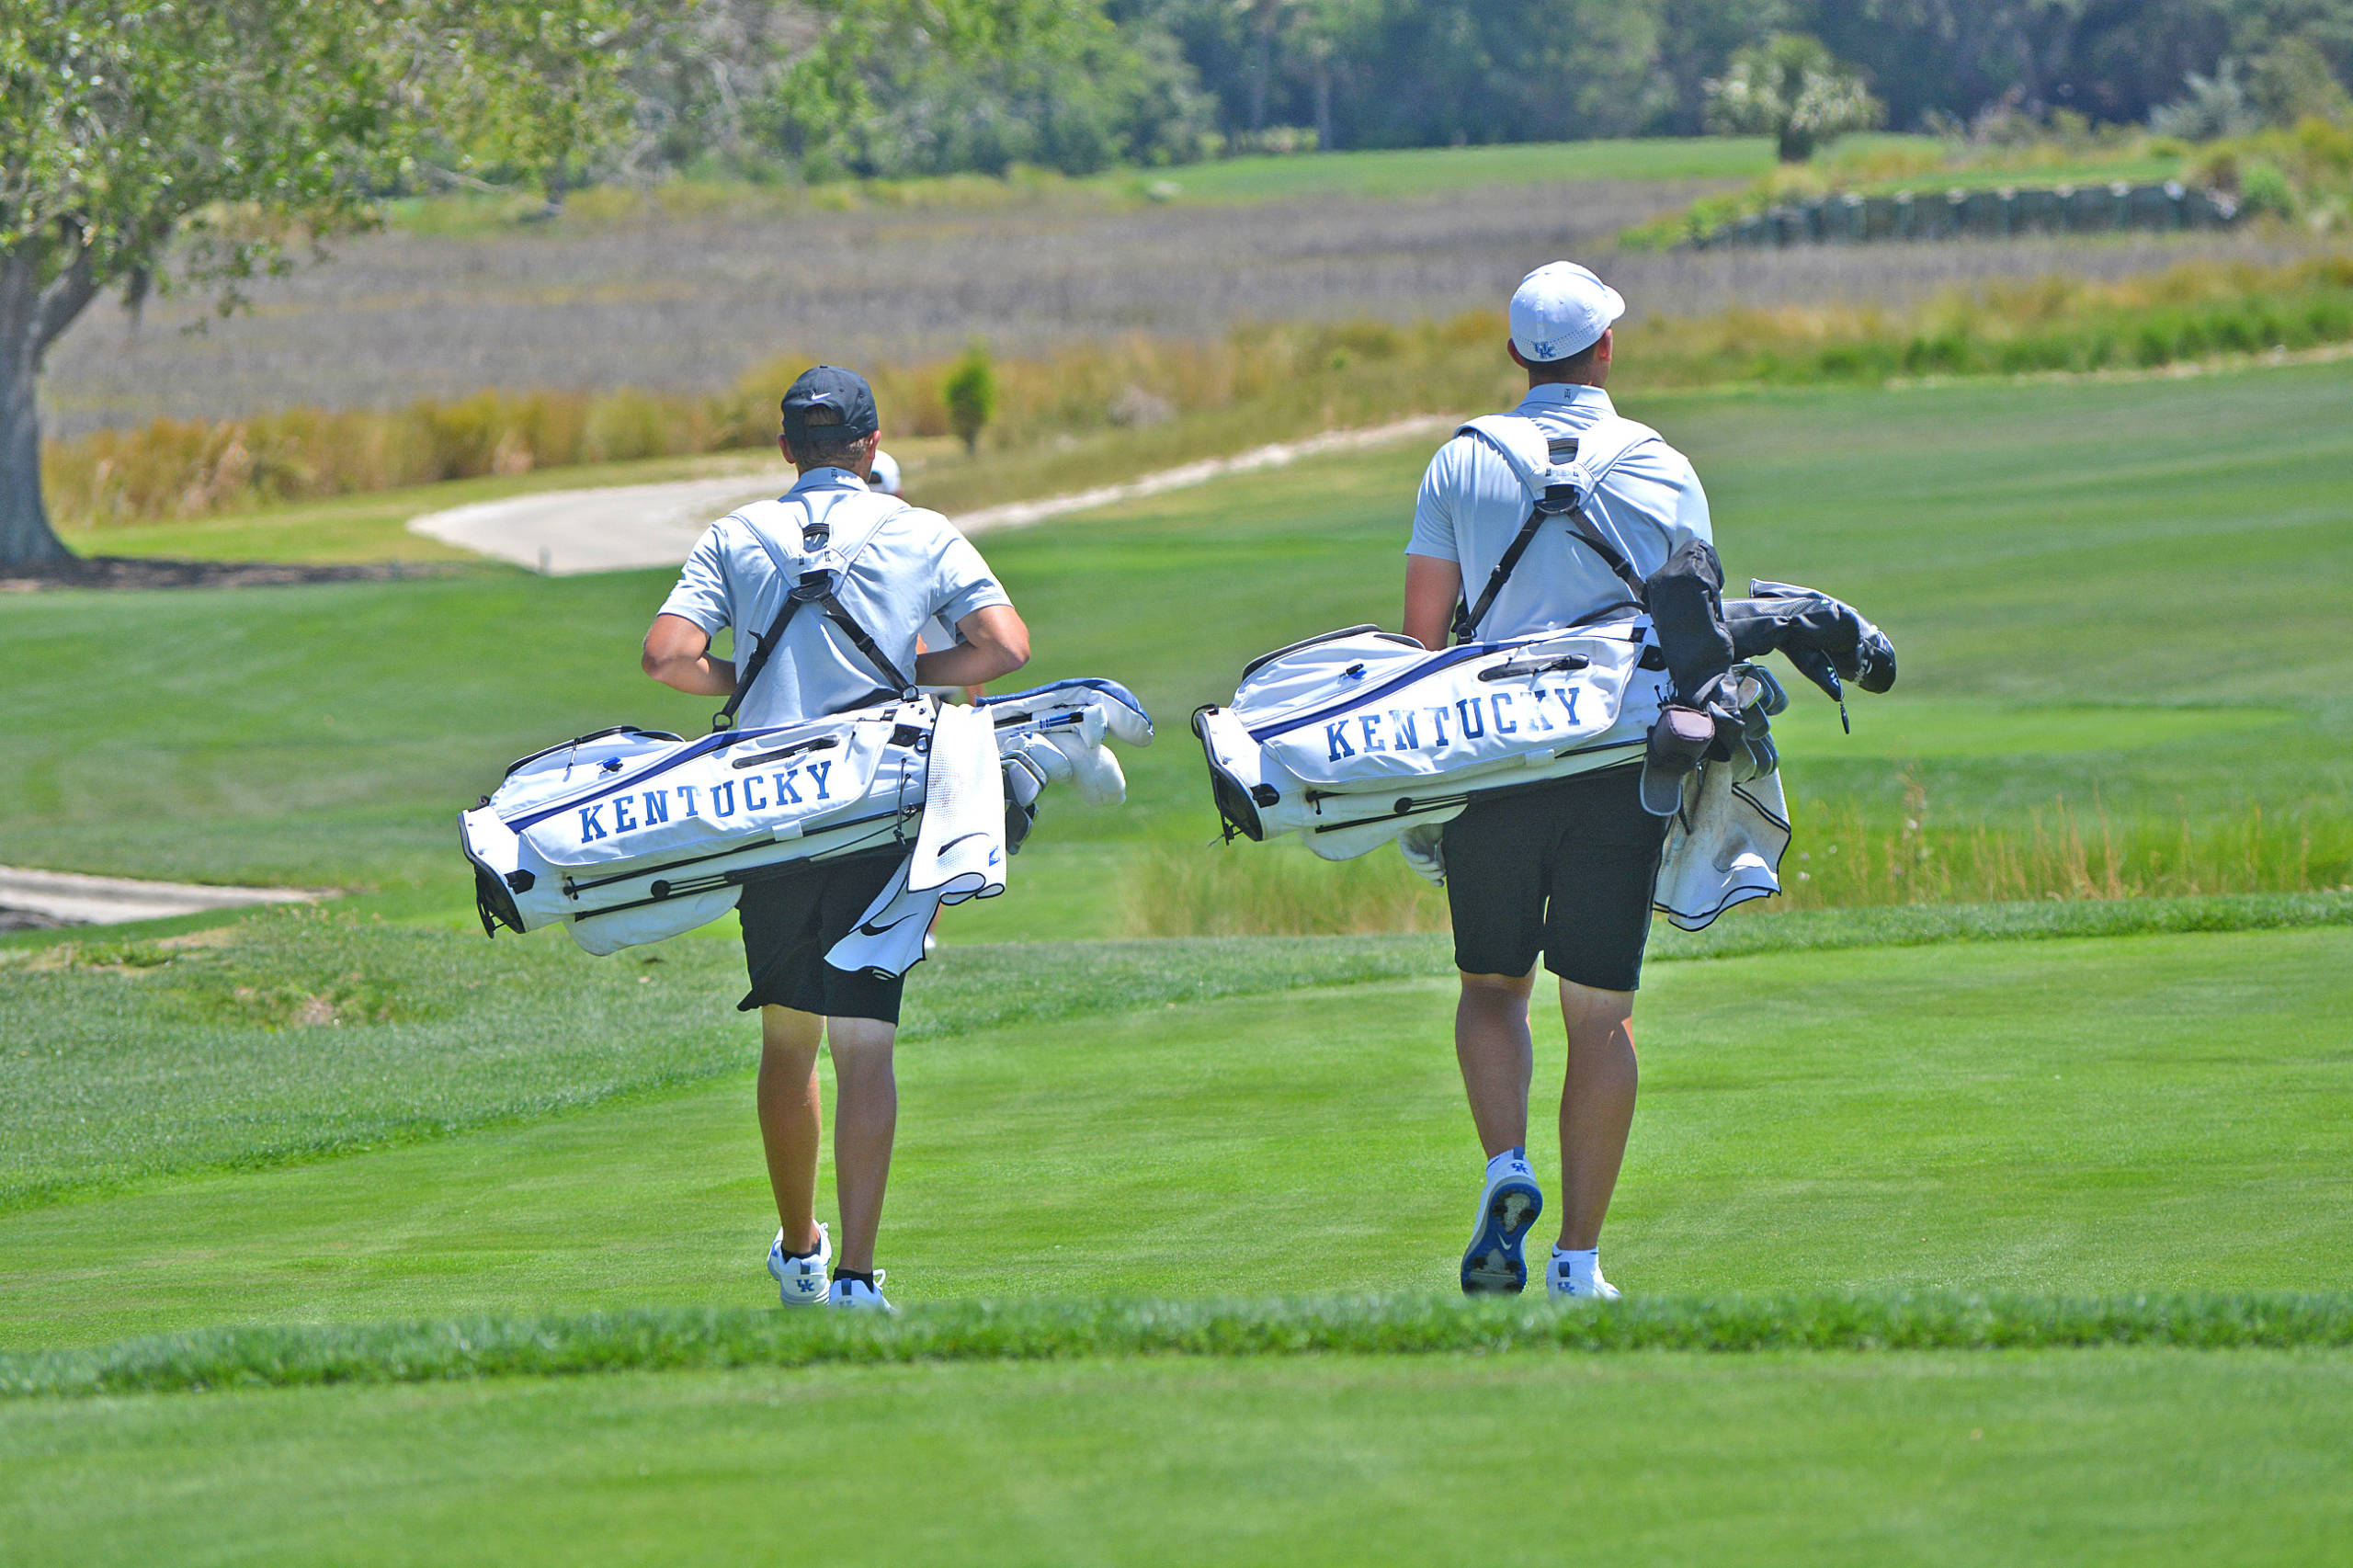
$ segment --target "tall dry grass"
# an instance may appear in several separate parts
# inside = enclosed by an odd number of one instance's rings
[[[2281,267],[2188,264],[2152,277],[2101,282],[2062,277],[1958,290],[1910,309],[1845,305],[1730,311],[1695,318],[1648,316],[1627,327],[1619,384],[1634,390],[1723,384],[1877,383],[1902,377],[2154,367],[2212,355],[2353,341],[2353,256],[2321,256]],[[70,525],[106,526],[548,466],[755,447],[774,439],[774,396],[809,361],[793,356],[757,368],[729,391],[713,394],[490,392],[381,413],[306,409],[210,424],[166,420],[50,443],[43,464],[54,511]],[[1231,426],[1268,441],[1406,414],[1489,406],[1512,396],[1512,370],[1497,352],[1506,330],[1499,314],[1475,312],[1403,327],[1377,321],[1244,325],[1206,343],[1133,334],[997,361],[998,413],[983,437],[984,450],[1029,454],[1076,437],[1212,418],[1200,434],[1222,442]],[[926,437],[951,430],[942,392],[949,360],[874,364],[870,374],[893,428]],[[1165,437],[1137,440],[1135,450],[1165,458],[1174,449]]]
[[[2029,812],[2024,826],[1940,826],[1930,823],[1927,798],[1916,778],[1907,778],[1904,814],[1893,825],[1869,823],[1854,806],[1820,806],[1798,812],[1795,842],[1782,867],[1785,907],[1796,909],[1859,905],[2098,899],[2341,891],[2353,885],[2353,821],[2268,814],[2257,804],[2233,819],[2113,819],[2097,800],[2086,807],[2061,798]]]
[[[1781,868],[1783,896],[1749,907],[1757,912],[1863,906],[2090,900],[2353,891],[2353,822],[2268,816],[2256,806],[2232,821],[2113,820],[2096,801],[2085,808],[2061,798],[2029,812],[2024,824],[1933,825],[1917,778],[1907,780],[1904,815],[1894,824],[1870,823],[1853,806],[1824,804],[1798,810],[1794,840]],[[1325,863],[1290,846],[1235,845],[1218,850],[1164,850],[1141,858],[1129,889],[1126,923],[1135,936],[1321,935],[1447,930],[1447,898],[1386,848],[1347,862]]]

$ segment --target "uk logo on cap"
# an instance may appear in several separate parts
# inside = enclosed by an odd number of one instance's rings
[[[1529,273],[1512,297],[1508,312],[1512,340],[1524,358],[1532,363],[1548,363],[1573,357],[1593,345],[1625,312],[1625,300],[1585,267],[1561,259]]]

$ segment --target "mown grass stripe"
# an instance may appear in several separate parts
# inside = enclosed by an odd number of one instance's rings
[[[1158,1356],[1211,1357],[1529,1351],[1868,1352],[2163,1346],[2208,1350],[2353,1346],[2353,1293],[2208,1293],[2086,1298],[1924,1291],[1870,1293],[1791,1293],[1649,1299],[1601,1306],[1391,1295],[1193,1301],[1115,1301],[943,1303],[882,1322],[825,1312],[646,1310],[555,1317],[489,1317],[356,1325],[228,1327],[134,1340],[100,1349],[0,1356],[0,1396],[51,1397],[688,1369]]]

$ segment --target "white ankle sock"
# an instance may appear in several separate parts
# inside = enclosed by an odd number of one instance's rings
[[[1589,1289],[1603,1281],[1598,1264],[1597,1249],[1570,1250],[1555,1245],[1551,1254],[1560,1272],[1574,1286],[1580,1289]]]
[[[1497,1153],[1487,1161],[1485,1170],[1487,1179],[1491,1181],[1512,1166],[1526,1165],[1524,1147],[1516,1147]]]

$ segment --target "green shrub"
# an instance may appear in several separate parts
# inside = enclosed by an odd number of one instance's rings
[[[975,342],[951,369],[942,386],[941,395],[953,430],[969,453],[976,450],[980,435],[995,413],[997,393],[995,379],[985,347]]]

